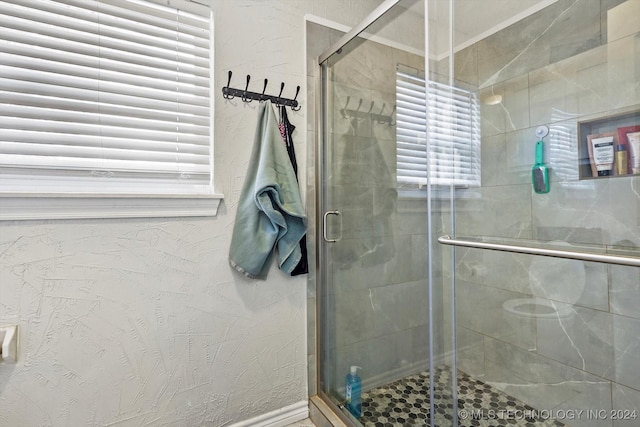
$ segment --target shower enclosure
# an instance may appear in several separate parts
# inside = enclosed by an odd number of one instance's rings
[[[317,256],[318,394],[345,422],[355,425],[422,425],[443,426],[501,425],[640,426],[640,179],[633,136],[640,128],[640,0],[387,0],[321,56],[320,137],[317,153]],[[353,409],[344,383],[351,366],[362,367],[362,412]],[[532,174],[534,165],[547,167],[548,176]],[[536,157],[536,144],[544,148]],[[596,161],[598,149],[605,158]]]

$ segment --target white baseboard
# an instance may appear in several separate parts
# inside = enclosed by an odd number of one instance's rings
[[[307,399],[296,403],[276,410],[232,425],[231,427],[283,427],[295,422],[308,418],[309,414],[309,404]]]

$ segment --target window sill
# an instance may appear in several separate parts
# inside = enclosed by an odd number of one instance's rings
[[[115,194],[57,193],[31,194],[27,193],[0,193],[0,221],[7,220],[83,219],[94,218],[131,218],[215,216],[223,196],[219,194],[205,195],[175,195],[133,194],[129,195]]]

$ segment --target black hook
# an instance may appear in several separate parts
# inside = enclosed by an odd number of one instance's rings
[[[383,103],[382,107],[379,114],[378,115],[379,117],[383,117],[383,113],[386,105],[386,103]],[[386,122],[385,121],[384,119],[378,119],[378,123],[382,124]]]
[[[391,126],[395,126],[396,124],[393,120],[393,116],[396,110],[396,105],[394,104],[391,114],[389,116],[389,125]]]
[[[280,98],[284,89],[285,83],[283,82],[281,82],[280,91],[278,97],[274,100],[273,100],[276,105],[276,106],[283,105]]]
[[[232,72],[230,69],[228,72],[228,80],[227,84],[225,88],[223,88],[223,98],[228,99],[232,99],[235,97],[233,96],[228,94],[225,90],[226,88],[227,90],[229,89],[232,76]]]
[[[358,121],[363,118],[364,114],[360,114],[360,109],[363,103],[363,99],[361,97],[360,99],[357,108],[349,118],[355,118],[357,122]]]
[[[293,101],[295,102],[300,91],[301,87],[298,85],[296,89],[296,92]],[[291,107],[292,111],[298,111],[301,109],[301,105],[299,103],[297,107]]]
[[[242,100],[245,102],[249,103],[252,101],[251,99],[246,97],[246,93],[247,93],[250,80],[251,76],[248,74],[246,78],[246,85],[245,90],[242,96]]]
[[[264,80],[264,85],[260,100],[260,101],[264,100],[265,92],[267,87],[268,81],[268,80],[266,77]]]
[[[350,96],[347,96],[346,102],[344,107],[341,111],[341,115],[346,119],[348,118],[347,111],[348,106],[350,102]]]
[[[373,109],[375,101],[372,101],[371,104],[369,111],[368,110],[367,114],[370,114]]]

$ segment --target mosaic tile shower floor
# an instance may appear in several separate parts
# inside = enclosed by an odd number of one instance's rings
[[[366,427],[424,426],[429,424],[429,372],[423,372],[371,390],[362,394],[363,412],[360,422]],[[459,419],[459,427],[485,427],[502,426],[541,427],[559,427],[565,425],[558,421],[521,417],[535,413],[534,408],[505,393],[469,376],[465,372],[458,371],[458,409],[462,416],[483,409],[485,414],[496,414],[497,419],[473,419],[472,415],[465,419]],[[434,394],[437,426],[452,426],[451,412],[453,408],[449,384],[451,373],[447,367],[437,367],[434,373]],[[500,418],[499,414],[507,415]]]

